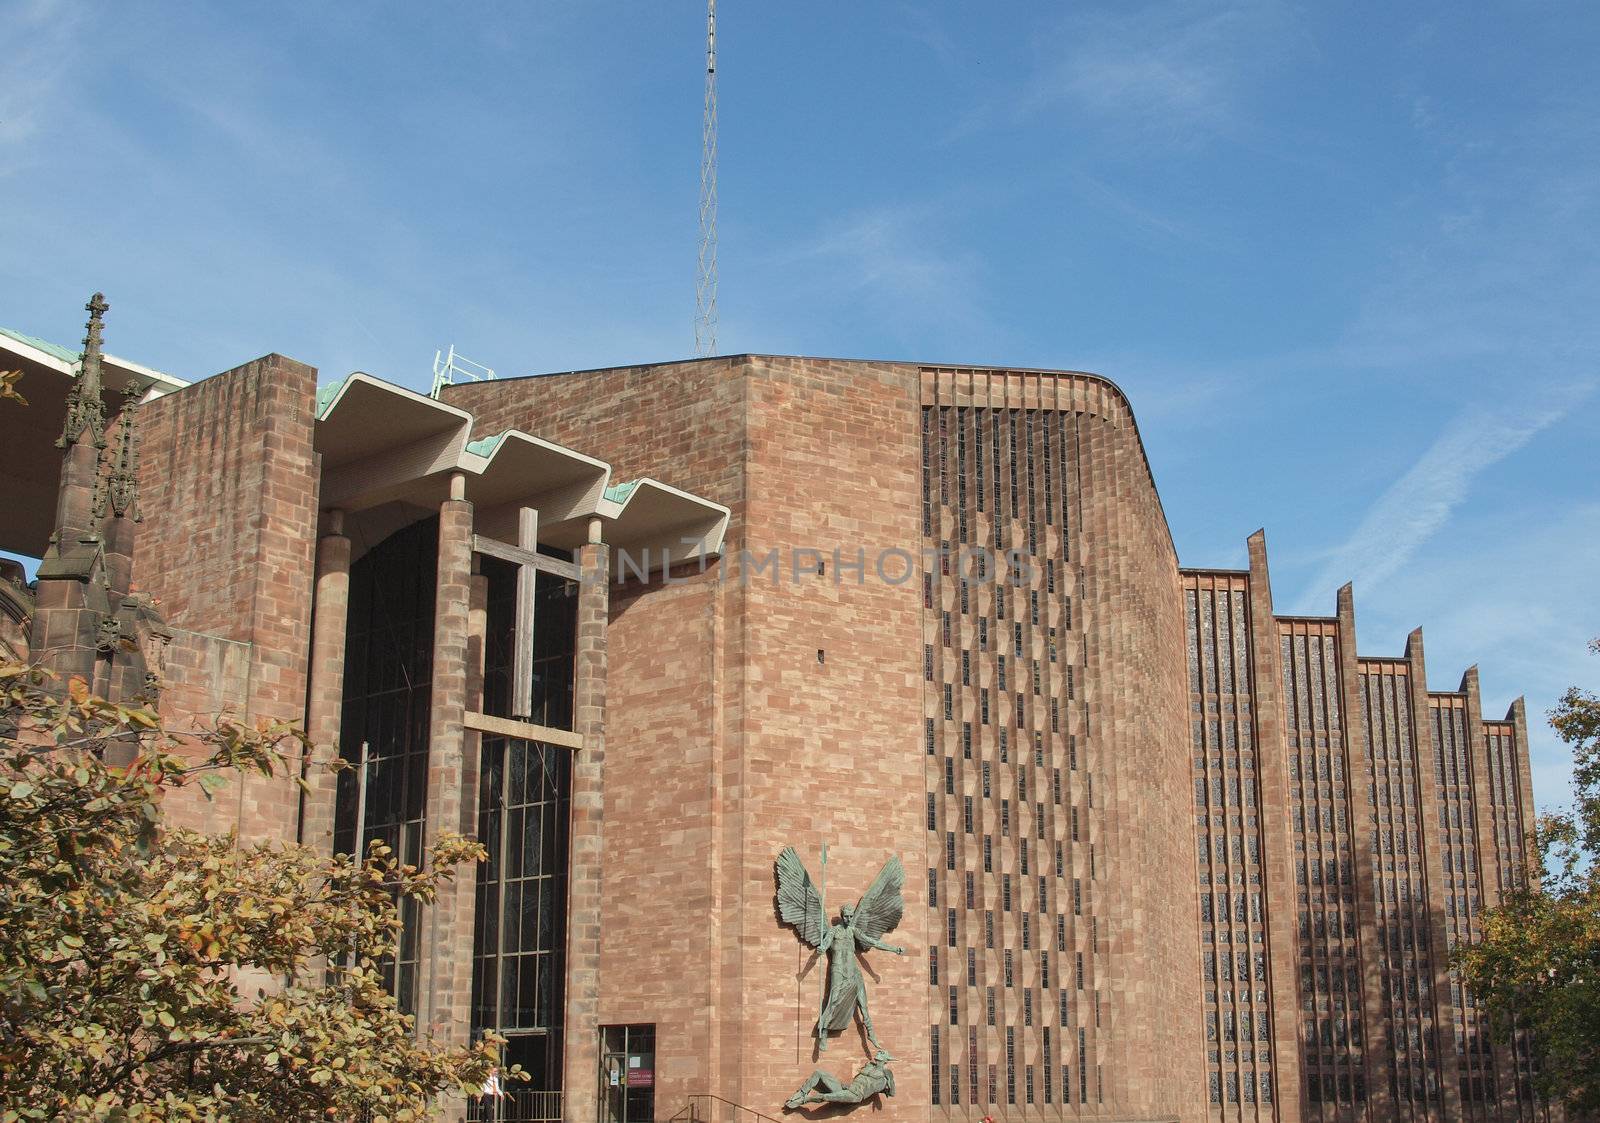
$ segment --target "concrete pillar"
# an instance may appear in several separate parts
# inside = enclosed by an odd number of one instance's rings
[[[343,534],[343,513],[336,510],[329,515],[329,533],[319,539],[316,550],[311,651],[305,727],[310,743],[311,762],[306,779],[311,791],[305,796],[301,835],[302,842],[323,856],[332,854],[337,782],[330,763],[338,757],[343,695],[345,645],[348,620],[351,551],[351,540]]]
[[[574,729],[584,738],[583,747],[574,754],[572,771],[568,890],[567,983],[565,1014],[564,1118],[574,1123],[598,1120],[598,1054],[604,824],[605,709],[607,678],[607,630],[609,611],[609,548],[598,541],[597,527],[591,527],[591,540],[576,553],[581,577],[578,603]]]
[[[467,790],[467,737],[464,722],[469,671],[470,604],[472,581],[473,505],[464,499],[464,478],[458,473],[451,480],[451,497],[440,506],[427,781],[424,862],[428,861],[442,833],[460,833],[465,806],[475,809],[477,792]],[[473,872],[471,866],[457,869],[455,878],[441,887],[434,902],[420,910],[420,987],[418,1013],[421,1031],[440,1042],[465,1043],[470,1037],[470,987],[473,928]]]

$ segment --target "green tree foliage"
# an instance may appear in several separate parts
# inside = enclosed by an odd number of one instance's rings
[[[1458,950],[1455,961],[1467,985],[1485,1002],[1503,1041],[1519,1030],[1527,1033],[1538,1062],[1541,1092],[1549,1099],[1562,1101],[1576,1114],[1600,1113],[1600,697],[1575,687],[1567,691],[1550,717],[1553,728],[1574,751],[1573,810],[1543,817],[1536,832],[1543,878],[1509,895],[1500,907],[1485,913],[1481,943]],[[1600,655],[1600,639],[1589,648]]]
[[[180,743],[149,709],[117,706],[93,697],[78,679],[58,697],[44,671],[0,664],[0,1120],[423,1120],[440,1094],[468,1095],[481,1088],[497,1062],[498,1038],[459,1048],[421,1041],[382,985],[377,964],[396,950],[399,898],[430,899],[456,866],[482,857],[481,846],[459,838],[441,838],[425,870],[403,865],[377,843],[364,861],[324,858],[293,844],[245,844],[170,827],[160,813],[163,796],[193,783],[209,793],[242,774],[281,775],[302,760],[303,738],[289,726],[220,720],[198,737]]]

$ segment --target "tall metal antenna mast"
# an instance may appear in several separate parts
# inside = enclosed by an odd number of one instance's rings
[[[716,76],[716,0],[708,0],[705,95],[704,103],[702,159],[700,173],[698,270],[696,288],[695,351],[698,356],[714,355],[717,349],[717,298],[718,276],[717,253],[717,138],[718,134]]]

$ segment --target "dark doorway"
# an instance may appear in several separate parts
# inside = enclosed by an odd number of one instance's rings
[[[601,1028],[602,1043],[600,1076],[602,1109],[600,1123],[653,1123],[655,1082],[655,1025],[605,1026]]]

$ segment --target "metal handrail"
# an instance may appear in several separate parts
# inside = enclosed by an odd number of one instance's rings
[[[716,1095],[707,1093],[697,1093],[688,1096],[689,1103],[669,1120],[668,1123],[703,1123],[702,1117],[695,1112],[696,1100],[708,1100],[722,1104],[739,1112],[744,1112],[762,1123],[784,1123],[784,1121],[768,1116],[744,1105],[738,1104]]]
[[[566,1118],[563,1109],[563,1091],[512,1089],[497,1097],[473,1097],[468,1104],[467,1119],[472,1123],[556,1123]]]

